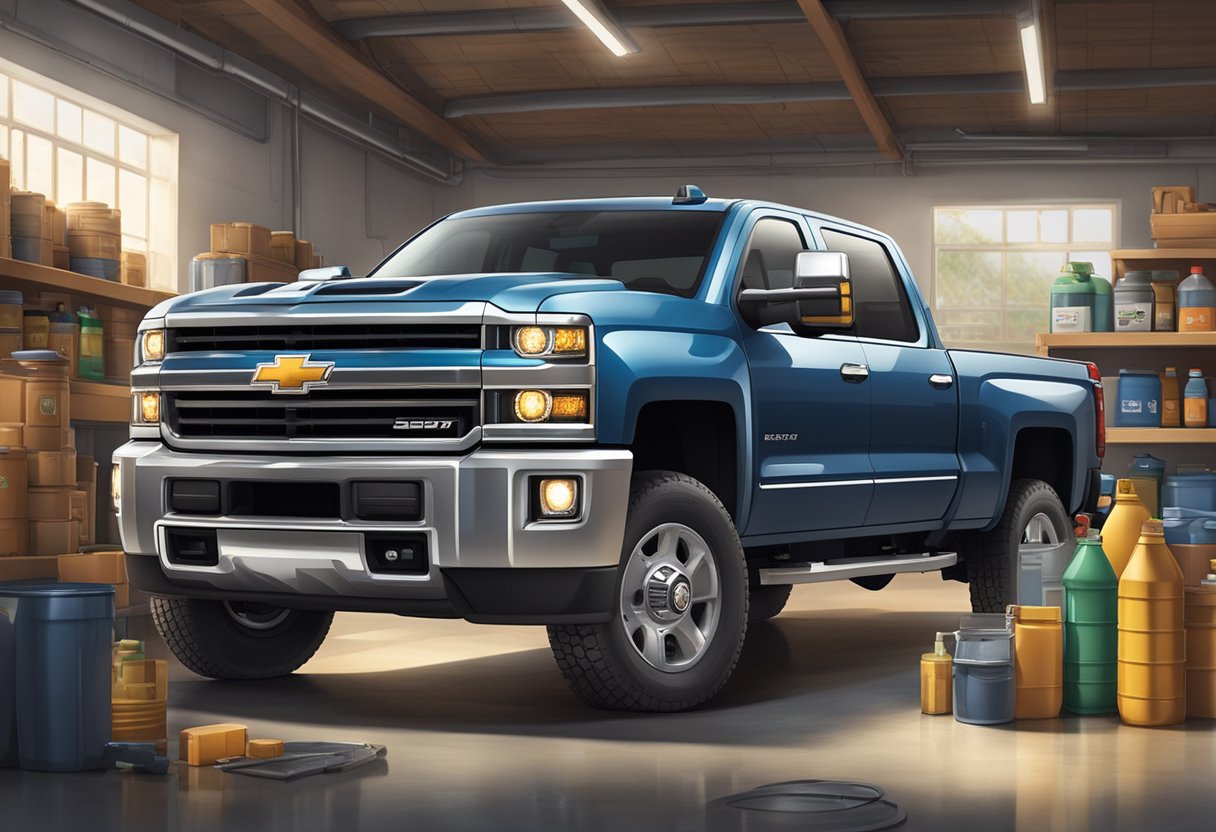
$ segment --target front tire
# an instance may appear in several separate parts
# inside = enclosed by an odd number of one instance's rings
[[[1018,581],[1020,570],[1020,547],[1027,545],[1058,544],[1073,541],[1073,528],[1060,498],[1051,486],[1041,480],[1023,479],[1011,483],[1004,513],[998,525],[989,532],[974,536],[975,543],[967,554],[967,572],[973,613],[1004,613],[1009,605],[1018,603]]]
[[[617,584],[617,607],[612,621],[595,625],[557,625],[548,627],[550,644],[561,673],[572,690],[589,705],[606,709],[640,711],[682,711],[702,705],[714,696],[730,678],[742,648],[748,620],[748,575],[743,550],[730,517],[715,495],[696,479],[672,472],[642,472],[633,477]]]
[[[185,667],[198,675],[218,679],[247,680],[275,678],[293,673],[313,656],[327,635],[334,615],[332,611],[291,610],[260,605],[184,598],[169,598],[152,596],[151,611],[154,624],[170,649]]]
[[[779,615],[785,607],[792,592],[792,585],[759,585],[758,580],[751,588],[749,596],[749,623],[753,623],[771,620]]]

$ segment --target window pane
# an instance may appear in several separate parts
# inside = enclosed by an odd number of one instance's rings
[[[147,252],[147,242],[142,238],[122,234],[121,243],[122,250],[127,251]],[[125,223],[126,217],[124,213],[123,222]]]
[[[39,136],[28,134],[26,145],[26,189],[47,195],[54,193],[53,145],[50,141]]]
[[[13,129],[11,136],[11,167],[12,187],[21,190],[25,190],[25,155],[24,151],[25,135],[23,130]]]
[[[1007,241],[1011,243],[1032,243],[1037,240],[1038,232],[1038,212],[1033,210],[1011,210],[1006,213],[1007,221]]]
[[[1113,237],[1113,212],[1109,209],[1078,209],[1073,212],[1073,242],[1100,243],[1110,242]]]
[[[1025,252],[1011,251],[1006,254],[1007,282],[1007,303],[1012,306],[1031,306],[1045,308],[1049,305],[1051,286],[1058,275],[1060,266],[1066,261],[1066,255],[1062,252]]]
[[[1041,308],[1036,309],[1018,308],[1010,308],[1007,313],[1006,341],[1011,342],[1034,343],[1036,333],[1047,332],[1049,325],[1048,307],[1045,303]]]
[[[51,94],[14,80],[13,85],[13,118],[18,121],[47,132],[54,132],[54,98]]]
[[[59,147],[57,151],[57,188],[56,199],[61,207],[70,203],[83,200],[84,160],[81,155]]]
[[[939,208],[936,212],[936,241],[941,244],[982,244],[1002,241],[1002,212],[998,210],[958,208]]]
[[[115,121],[85,109],[83,113],[83,142],[88,148],[109,156],[114,156],[115,130]]]
[[[77,143],[81,143],[82,129],[81,125],[82,119],[82,110],[79,106],[61,99],[57,99],[57,112],[56,131],[58,136],[66,140]]]
[[[1040,212],[1040,242],[1068,242],[1068,210],[1061,209],[1059,210],[1047,210]]]
[[[102,202],[110,206],[115,206],[115,169],[113,165],[89,157],[87,161],[86,195],[88,200]]]
[[[1109,251],[1073,251],[1068,256],[1068,261],[1083,261],[1092,262],[1094,269],[1094,273],[1107,278],[1111,278],[1112,272],[1112,267],[1110,253]]]
[[[119,148],[119,158],[121,162],[146,170],[148,162],[148,141],[146,135],[120,124],[118,128]]]
[[[122,228],[124,232],[140,237],[147,236],[147,223],[146,214],[148,198],[147,179],[140,175],[124,170],[119,170],[119,201],[118,206],[122,212]]]
[[[945,310],[935,316],[940,335],[947,344],[958,343],[993,343],[1001,340],[1001,326],[1002,310]]]
[[[0,75],[0,119],[7,118],[8,114],[9,88],[8,78],[4,75]]]
[[[5,124],[0,124],[0,155],[6,159],[11,159],[11,153],[9,147],[9,129]]]
[[[998,308],[1002,305],[1001,275],[1001,256],[998,252],[940,251],[937,257],[936,306],[940,309],[981,307]]]

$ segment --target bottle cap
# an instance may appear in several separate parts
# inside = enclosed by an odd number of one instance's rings
[[[1151,535],[1162,536],[1164,532],[1163,524],[1161,520],[1151,519],[1143,522],[1141,533],[1143,535]]]
[[[1130,479],[1124,478],[1118,480],[1116,484],[1117,500],[1125,500],[1138,499],[1138,495],[1134,486],[1134,482]]]
[[[1190,274],[1203,274],[1203,267],[1199,265],[1193,265],[1190,269]]]

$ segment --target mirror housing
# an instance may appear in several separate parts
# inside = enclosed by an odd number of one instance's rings
[[[848,255],[842,252],[820,251],[804,251],[797,254],[794,266],[794,287],[789,289],[744,289],[739,296],[740,311],[749,324],[757,327],[778,322],[787,323],[797,331],[838,330],[851,328],[854,322],[854,307],[849,268]],[[765,312],[764,308],[782,303],[782,308]]]
[[[348,266],[342,265],[302,270],[297,277],[297,282],[323,282],[331,280],[348,278],[352,276]]]

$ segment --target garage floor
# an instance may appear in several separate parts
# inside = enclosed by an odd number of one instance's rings
[[[494,627],[378,616],[340,615],[320,654],[295,677],[266,683],[205,682],[175,666],[170,703],[170,730],[216,721],[246,722],[253,737],[372,741],[389,746],[388,760],[360,771],[277,784],[204,769],[176,767],[168,779],[108,773],[69,776],[0,771],[0,828],[49,830],[104,829],[226,832],[325,829],[599,830],[812,829],[806,816],[707,809],[709,801],[765,784],[798,779],[844,779],[879,784],[908,814],[905,830],[1211,830],[1216,811],[1216,723],[1192,722],[1184,728],[1149,730],[1120,726],[1115,718],[1070,718],[984,729],[918,713],[918,656],[931,647],[934,630],[954,628],[967,600],[965,587],[930,576],[901,576],[886,590],[873,594],[849,584],[798,587],[786,612],[774,622],[753,627],[733,682],[708,710],[680,715],[633,715],[598,712],[584,707],[569,693],[552,664],[543,629]]]

